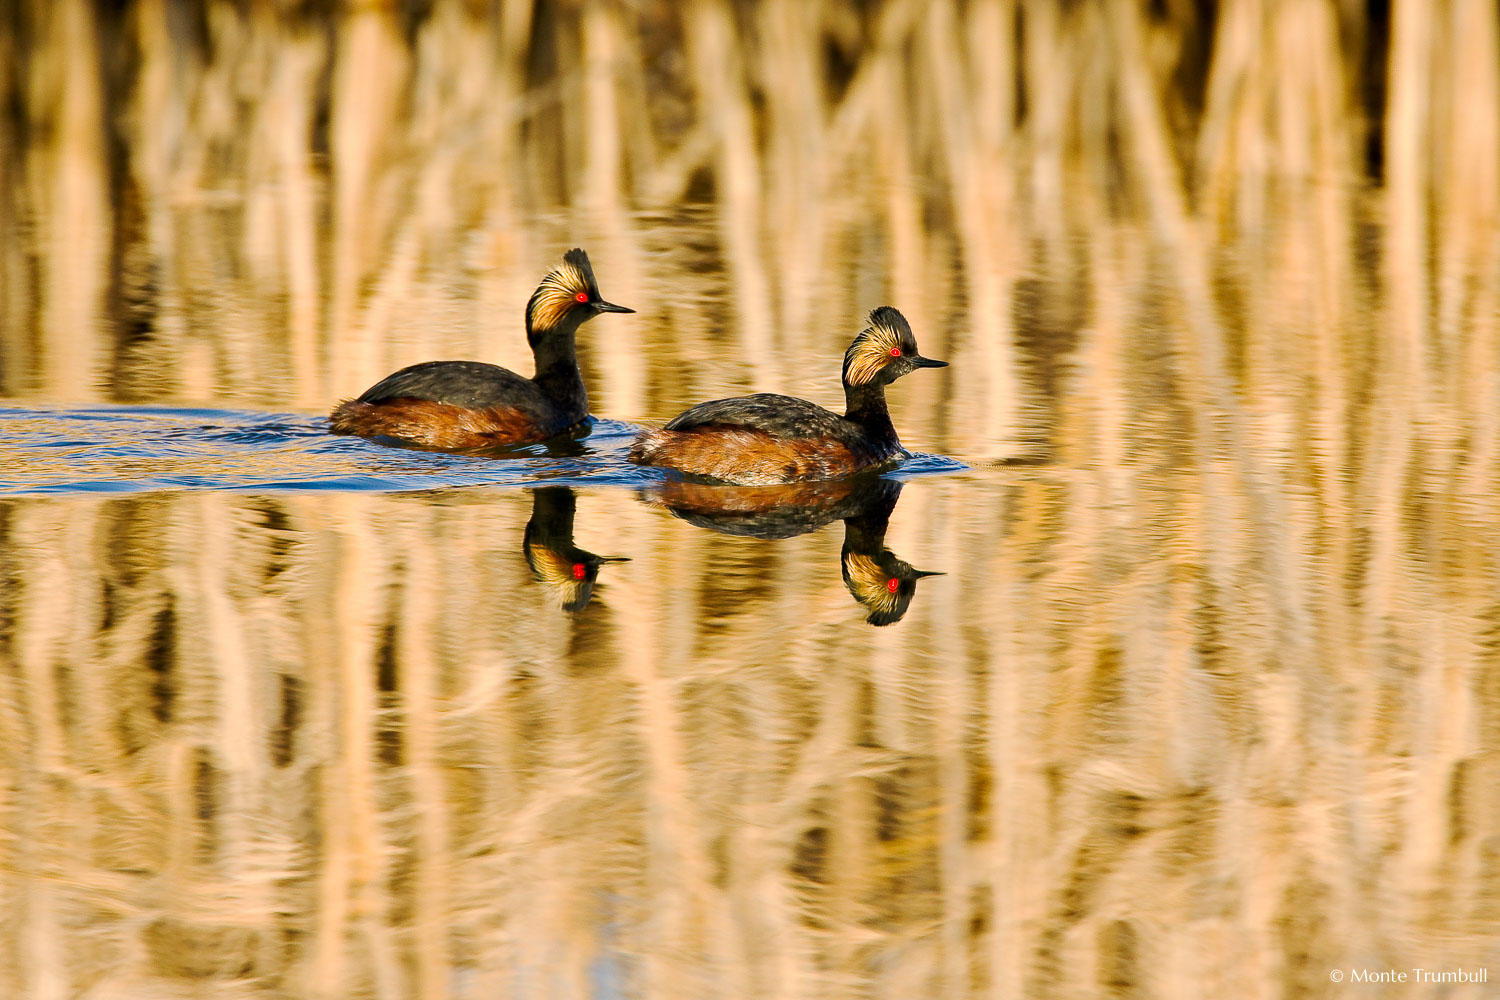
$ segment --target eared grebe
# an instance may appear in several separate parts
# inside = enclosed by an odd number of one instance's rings
[[[884,393],[885,385],[918,368],[944,367],[948,363],[921,357],[907,320],[888,305],[870,313],[870,326],[856,337],[846,352],[842,371],[847,407],[843,417],[803,399],[768,393],[704,402],[673,418],[663,429],[644,432],[632,447],[628,458],[639,464],[667,467],[732,484],[759,485],[838,479],[906,455],[891,423]]]
[[[577,327],[601,312],[630,313],[635,310],[603,301],[586,253],[576,248],[565,253],[562,264],[544,277],[526,306],[526,334],[535,358],[536,375],[529,379],[496,365],[472,361],[424,362],[396,371],[353,400],[341,402],[331,413],[332,433],[391,438],[424,447],[443,449],[479,449],[540,442],[569,430],[589,416],[589,404],[574,348]]]
[[[628,561],[628,557],[605,557],[577,548],[573,540],[576,497],[569,487],[544,487],[533,490],[533,512],[523,534],[523,553],[535,579],[551,588],[563,609],[570,612],[580,611],[589,603],[600,568],[603,563]]]

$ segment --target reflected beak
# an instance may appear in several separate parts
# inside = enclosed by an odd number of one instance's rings
[[[601,564],[606,563],[623,562],[630,561],[630,557],[610,556],[600,556],[595,558]]]
[[[948,366],[948,362],[928,358],[918,355],[914,355],[909,359],[916,367],[925,368],[939,368]]]
[[[601,300],[592,303],[597,312],[619,313],[635,313],[634,309],[611,303]]]

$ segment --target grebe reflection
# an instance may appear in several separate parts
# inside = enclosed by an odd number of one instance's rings
[[[565,611],[578,612],[588,605],[601,564],[628,561],[628,557],[600,556],[576,547],[573,538],[576,498],[573,489],[555,486],[533,489],[533,511],[523,535],[523,553],[535,579],[551,588]]]
[[[844,521],[845,535],[841,555],[841,576],[851,595],[868,610],[866,621],[880,627],[902,619],[914,597],[918,578],[943,574],[915,569],[884,546],[888,523],[901,493],[902,483],[875,477],[857,477],[852,479],[756,487],[743,487],[685,481],[666,482],[647,497],[667,508],[674,516],[722,534],[771,539],[788,538],[816,530],[835,520]]]
[[[842,578],[851,595],[869,610],[866,621],[875,626],[885,626],[900,620],[905,614],[915,594],[917,579],[944,574],[940,572],[917,570],[886,548],[884,542],[890,516],[899,495],[900,484],[894,484],[897,491],[887,499],[844,519],[845,537],[841,553]]]

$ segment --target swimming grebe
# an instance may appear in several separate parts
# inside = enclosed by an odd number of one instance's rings
[[[586,253],[576,247],[565,254],[561,265],[544,276],[526,307],[526,334],[535,358],[536,375],[529,379],[496,365],[472,361],[423,362],[394,372],[355,399],[340,403],[331,413],[332,433],[387,438],[434,449],[478,449],[540,442],[573,428],[589,415],[589,402],[575,354],[575,333],[581,324],[602,312],[631,313],[635,310],[603,301]]]
[[[766,485],[842,478],[906,455],[891,423],[884,393],[885,385],[918,368],[944,367],[948,363],[921,357],[908,322],[896,309],[884,305],[870,313],[870,326],[854,338],[844,357],[843,378],[847,407],[843,417],[803,399],[768,393],[704,402],[677,416],[662,429],[644,432],[632,447],[628,458],[641,465],[663,466],[737,485]]]
[[[577,548],[573,540],[576,497],[569,487],[544,487],[533,490],[533,512],[523,534],[523,553],[535,579],[551,587],[563,609],[570,612],[580,611],[589,603],[600,568],[603,563],[628,561],[628,557],[605,557]]]

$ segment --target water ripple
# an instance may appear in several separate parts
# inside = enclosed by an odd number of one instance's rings
[[[631,465],[625,457],[638,426],[620,421],[595,419],[587,436],[517,449],[502,456],[454,454],[393,447],[357,438],[330,435],[322,416],[191,408],[114,406],[82,409],[0,407],[0,495],[118,493],[163,490],[307,491],[408,491],[464,486],[534,486],[539,484],[644,488],[672,474]],[[966,466],[943,456],[917,454],[889,475],[900,479],[959,471]]]

